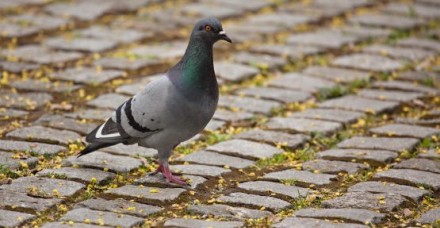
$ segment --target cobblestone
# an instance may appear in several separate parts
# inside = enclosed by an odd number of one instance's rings
[[[399,105],[397,102],[388,101],[384,101],[374,100],[360,97],[358,96],[351,95],[329,100],[319,104],[318,107],[327,108],[334,108],[347,110],[375,113],[375,114],[384,112],[389,111],[395,108]]]
[[[418,26],[424,23],[424,21],[416,18],[412,18],[395,15],[385,14],[365,14],[361,15],[355,16],[349,19],[350,22],[354,24],[358,24],[370,26],[374,26],[391,28],[398,29],[409,29],[413,27]]]
[[[59,169],[45,169],[37,173],[37,176],[44,176],[52,178],[54,177],[56,178],[63,179],[65,178],[69,180],[80,181],[80,182],[89,183],[95,182],[98,184],[104,184],[114,178],[115,174],[94,169],[80,168],[63,167]]]
[[[349,192],[340,197],[328,200],[323,201],[322,204],[323,207],[339,208],[356,208],[363,209],[378,210],[382,211],[387,212],[394,210],[404,203],[405,203],[406,199],[400,195],[391,193],[379,193],[357,192]]]
[[[0,150],[3,150],[17,152],[19,151],[33,153],[41,155],[53,155],[66,151],[66,148],[62,146],[46,144],[42,143],[30,142],[15,141],[9,140],[0,140]]]
[[[62,163],[66,166],[72,166],[76,167],[76,166],[88,168],[102,169],[107,170],[114,172],[120,172],[124,173],[129,172],[139,167],[142,163],[137,159],[129,157],[113,155],[107,153],[96,151],[98,152],[91,153],[78,158],[79,157],[73,156],[69,157]]]
[[[7,134],[7,136],[26,140],[42,142],[55,143],[66,145],[80,139],[80,135],[74,132],[65,130],[58,130],[50,128],[39,126],[32,126],[30,127],[20,128],[13,131]]]
[[[128,215],[123,215],[111,212],[100,211],[92,210],[85,208],[78,208],[67,212],[60,220],[65,221],[83,222],[86,220],[93,224],[102,225],[114,226],[125,227],[130,227],[142,224],[144,219]]]
[[[241,207],[233,207],[226,205],[217,204],[215,205],[192,205],[188,207],[188,211],[205,216],[212,216],[224,218],[228,218],[240,220],[243,220],[247,218],[260,219],[258,218],[268,217],[272,215],[272,213],[265,211],[258,210]]]
[[[302,167],[304,170],[313,171],[317,171],[323,173],[336,174],[340,173],[344,173],[353,174],[358,172],[361,170],[366,170],[368,167],[364,164],[355,163],[351,162],[335,161],[331,161],[319,159],[311,161],[308,161],[303,163]],[[325,158],[328,158],[324,155],[321,155]],[[353,161],[353,158],[352,160],[349,161]],[[320,152],[323,153],[325,152]],[[339,156],[338,159],[340,158]]]
[[[374,137],[354,137],[349,139],[345,140],[338,144],[338,147],[343,148],[347,148],[370,149],[381,149],[399,152],[406,150],[410,152],[419,141],[420,140],[409,138],[396,138]]]
[[[251,159],[257,159],[268,158],[278,154],[282,153],[282,150],[272,146],[260,143],[239,139],[235,139],[223,142],[213,145],[206,148],[208,150],[217,152],[225,154],[229,154],[234,156],[238,156]]]
[[[276,130],[284,130],[294,132],[306,133],[319,132],[325,134],[329,134],[338,130],[342,129],[342,124],[339,123],[320,120],[307,119],[297,118],[287,118],[277,117],[271,119],[266,125],[269,129]]]
[[[223,228],[237,228],[242,227],[244,223],[243,222],[231,221],[232,222],[226,221],[207,221],[195,219],[188,219],[174,218],[176,219],[171,219],[166,221],[164,225],[164,227],[176,227],[183,228],[202,227]]]
[[[229,169],[211,166],[203,165],[192,164],[190,165],[174,165],[170,166],[171,169],[181,173],[183,174],[194,175],[209,177],[213,177],[222,175],[222,174],[230,172],[230,170]]]
[[[437,174],[428,172],[409,169],[391,169],[386,171],[377,173],[374,176],[376,179],[387,180],[395,182],[399,184],[424,185],[435,190],[440,189],[440,184],[437,180],[440,178],[440,174]]]
[[[99,70],[91,68],[71,68],[63,71],[56,72],[48,76],[55,79],[71,81],[78,83],[87,84],[98,84],[106,82],[116,78],[122,77],[125,73],[123,71],[111,70]]]
[[[187,190],[180,188],[167,188],[149,187],[130,185],[126,185],[121,187],[107,190],[105,194],[113,196],[126,197],[133,199],[135,199],[140,202],[161,204],[159,203],[168,203],[173,201],[177,199],[182,193]]]
[[[217,76],[227,81],[238,82],[249,78],[259,73],[258,69],[254,67],[244,65],[240,64],[225,62],[216,62],[214,66],[215,66],[215,69]]]
[[[359,149],[329,149],[331,150],[322,151],[316,155],[320,158],[331,160],[349,161],[358,162],[367,162],[374,165],[382,165],[391,162],[398,157],[397,153],[385,150],[381,150]]]
[[[343,223],[330,222],[330,221],[316,219],[308,218],[304,218],[290,217],[285,219],[281,222],[273,225],[276,228],[283,228],[294,227],[301,228],[316,227],[341,228],[357,228],[368,227],[366,226],[357,224]]]
[[[371,132],[375,134],[392,136],[409,137],[419,138],[422,139],[433,135],[437,135],[440,134],[440,130],[433,128],[417,126],[400,124],[389,124],[391,125],[386,125],[379,127],[370,129],[370,133]]]
[[[254,162],[250,160],[240,158],[212,152],[208,151],[197,151],[178,159],[180,161],[191,162],[201,164],[212,165],[223,166],[221,167],[227,166],[239,169],[248,167],[254,164]]]
[[[337,85],[334,82],[308,76],[296,73],[288,73],[269,81],[269,86],[289,89],[296,90],[300,90],[313,93],[318,92],[320,89],[331,88]]]
[[[107,211],[115,213],[120,213],[134,216],[139,217],[146,217],[155,213],[161,212],[162,208],[155,206],[143,204],[125,200],[120,198],[113,200],[107,200],[99,198],[95,199],[89,199],[81,202],[77,204],[77,208],[81,207],[85,207],[94,210],[103,211]]]
[[[380,81],[373,83],[373,87],[375,87],[383,89],[392,89],[406,91],[411,91],[424,93],[433,94],[438,94],[439,92],[438,90],[428,87],[420,85],[416,83],[407,82],[401,81]]]
[[[310,172],[306,171],[302,171],[290,169],[291,170],[284,170],[282,171],[269,173],[263,176],[264,179],[269,179],[281,181],[284,180],[292,180],[292,181],[301,183],[307,185],[327,185],[331,183],[336,177],[336,175],[324,174],[317,174]]]
[[[31,168],[35,167],[38,162],[38,159],[34,157],[28,157],[14,158],[14,154],[6,152],[0,151],[0,165],[4,168],[8,168],[12,170],[15,170],[23,166],[27,166]]]
[[[50,94],[46,93],[22,93],[20,94],[16,93],[12,93],[0,90],[1,95],[0,96],[0,106],[4,107],[8,107],[20,109],[33,110],[38,109],[42,107],[48,103],[53,100],[53,98]]]
[[[395,101],[400,102],[407,102],[417,99],[424,96],[422,93],[411,92],[407,92],[388,90],[365,89],[364,89],[358,92],[357,95],[363,97],[381,100]]]
[[[318,77],[325,79],[336,81],[336,82],[349,83],[362,80],[367,80],[370,78],[370,74],[365,72],[355,70],[339,68],[330,67],[322,66],[311,66],[302,71],[302,73]]]
[[[438,208],[434,209],[433,209],[421,215],[420,218],[417,219],[417,222],[419,222],[423,224],[432,224],[436,222],[440,216],[440,209]]]
[[[429,191],[409,186],[394,184],[395,183],[379,182],[368,181],[364,182],[358,183],[348,188],[348,192],[360,192],[383,193],[392,193],[401,195],[410,198],[416,202],[420,200],[423,196],[429,194]]]
[[[321,120],[325,120],[338,122],[346,124],[354,122],[360,118],[364,116],[364,114],[360,112],[351,111],[345,110],[332,109],[328,109],[310,108],[312,109],[307,109],[303,111],[294,113],[289,117],[299,118],[316,119]]]
[[[27,222],[35,218],[37,217],[34,215],[19,212],[3,210],[0,209],[0,226],[5,227],[18,227]]]
[[[234,138],[251,140],[269,143],[273,145],[279,145],[287,147],[292,149],[296,148],[306,142],[310,137],[302,134],[289,134],[281,132],[264,130],[258,129],[255,129],[240,133],[234,136]]]
[[[239,183],[238,187],[247,191],[263,193],[266,192],[274,193],[290,197],[295,199],[296,198],[304,197],[308,195],[311,191],[307,189],[299,187],[294,186],[290,186],[278,183],[265,181],[256,181],[252,182]]]
[[[254,88],[250,88],[242,90],[240,90],[237,92],[239,95],[243,95],[252,96],[257,98],[261,98],[286,103],[303,102],[312,97],[309,93],[305,92],[288,90],[284,89],[273,88],[261,87],[256,87]]]
[[[83,53],[75,52],[55,51],[48,48],[34,45],[27,45],[11,50],[7,50],[0,52],[0,55],[6,56],[13,57],[20,59],[27,62],[31,62],[39,64],[55,64],[75,61],[83,57]]]
[[[148,175],[142,178],[135,180],[135,184],[141,185],[145,185],[155,187],[159,187],[163,188],[170,187],[183,187],[177,184],[171,183],[169,183],[161,174],[157,174],[155,175]],[[200,184],[201,185],[207,181],[207,179],[199,176],[187,175],[182,175],[181,177],[188,182],[188,187],[189,187],[193,189],[197,188]]]
[[[249,112],[264,114],[268,114],[272,111],[271,110],[281,105],[277,102],[247,97],[231,96],[226,95],[220,97],[218,105],[222,107],[235,108],[236,108]]]
[[[400,69],[404,66],[404,62],[397,60],[393,60],[389,58],[381,56],[368,54],[351,54],[353,55],[344,56],[336,58],[333,62],[334,65],[341,67],[345,67],[369,71],[384,72],[389,72]]]
[[[232,193],[224,197],[223,195],[216,200],[225,203],[233,204],[238,205],[245,205],[253,207],[258,208],[264,207],[274,211],[277,211],[290,205],[289,203],[283,200],[267,196],[263,196],[243,193]]]
[[[299,217],[308,217],[328,219],[342,219],[350,221],[359,222],[365,224],[373,224],[380,223],[385,217],[385,215],[374,211],[364,209],[346,208],[339,208],[317,209],[312,208],[308,209],[301,209],[294,214]]]
[[[440,173],[440,162],[433,160],[423,159],[417,158],[413,158],[408,160],[403,161],[400,163],[393,166],[395,168],[412,169],[436,173]]]
[[[297,34],[287,37],[287,43],[290,43],[298,45],[308,45],[319,46],[329,48],[339,48],[345,45],[355,43],[357,40],[357,38],[352,36],[346,35],[333,31],[319,31],[317,32]]]

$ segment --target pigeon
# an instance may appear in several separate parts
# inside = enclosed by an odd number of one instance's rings
[[[147,84],[145,88],[119,106],[103,124],[97,127],[86,136],[87,146],[79,152],[78,157],[88,154],[99,149],[122,143],[128,145],[137,143],[140,147],[158,149],[158,162],[159,166],[153,174],[162,173],[168,182],[185,185],[185,181],[173,175],[169,167],[168,160],[173,150],[178,144],[191,138],[203,130],[213,116],[217,107],[219,92],[213,64],[213,46],[217,41],[222,40],[233,43],[223,29],[220,21],[215,18],[206,18],[197,22],[193,28],[187,48],[181,60],[175,65],[163,76]]]

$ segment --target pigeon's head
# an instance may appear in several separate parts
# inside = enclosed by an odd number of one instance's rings
[[[197,22],[192,32],[192,36],[195,36],[200,38],[207,42],[209,42],[212,44],[220,40],[224,40],[230,43],[233,41],[226,35],[226,34],[222,27],[221,23],[218,19],[214,18],[210,17],[212,18],[206,18],[201,20]]]

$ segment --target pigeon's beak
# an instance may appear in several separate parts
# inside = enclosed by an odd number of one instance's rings
[[[227,35],[225,31],[221,31],[219,32],[220,38],[220,39],[224,40],[230,43],[232,43],[232,41]]]

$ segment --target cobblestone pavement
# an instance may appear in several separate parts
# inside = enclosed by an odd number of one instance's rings
[[[138,227],[421,227],[440,226],[440,89],[440,0],[389,1],[373,0],[306,0],[302,1],[266,0],[241,1],[229,0],[170,1],[150,0],[1,0],[0,5],[0,85],[0,227],[31,226],[54,227]],[[199,18],[214,15],[222,20],[226,31],[235,42],[233,47],[220,43],[215,46],[215,66],[221,86],[220,107],[205,131],[177,148],[172,158],[172,169],[181,173],[191,183],[188,188],[168,184],[159,176],[147,176],[155,167],[155,151],[133,146],[116,145],[77,159],[74,154],[83,147],[82,137],[109,116],[113,109],[173,64],[183,53],[192,24]]]

